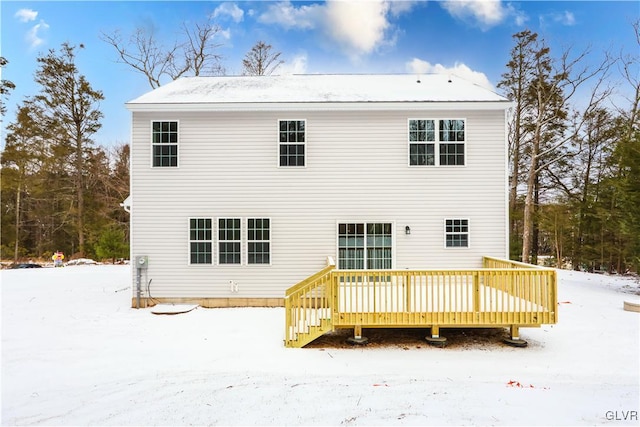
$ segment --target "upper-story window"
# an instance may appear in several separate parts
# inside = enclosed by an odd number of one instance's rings
[[[279,166],[305,166],[305,157],[306,125],[305,120],[279,120]]]
[[[153,167],[178,167],[178,121],[152,121],[152,163]]]
[[[440,139],[439,149],[440,165],[465,165],[464,151],[465,131],[465,124],[464,120],[439,120],[439,127]]]
[[[465,164],[465,121],[457,119],[447,120],[415,119],[410,119],[408,135],[409,143],[409,166],[418,166],[453,165],[461,166]]]
[[[410,159],[410,165],[435,165],[435,135],[434,120],[409,120],[409,137]]]

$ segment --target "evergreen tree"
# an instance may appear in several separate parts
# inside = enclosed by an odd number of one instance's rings
[[[111,227],[106,229],[102,232],[96,245],[96,253],[99,258],[104,259],[111,259],[113,264],[117,258],[124,258],[129,256],[129,247],[124,232],[118,228]]]
[[[79,71],[75,63],[76,56],[75,47],[63,42],[59,53],[52,49],[46,55],[38,58],[39,68],[35,75],[35,80],[41,87],[40,93],[33,98],[43,113],[39,118],[42,125],[46,127],[52,138],[51,143],[55,145],[56,159],[68,168],[74,190],[73,208],[74,226],[77,237],[77,253],[84,255],[86,243],[85,221],[86,217],[85,207],[87,183],[88,157],[92,154],[93,136],[100,128],[102,115],[98,102],[104,98],[102,92],[93,89],[85,77]]]

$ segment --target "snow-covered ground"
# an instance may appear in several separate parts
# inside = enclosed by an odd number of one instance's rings
[[[427,331],[400,345],[375,342],[365,347],[337,345],[299,349],[283,348],[284,312],[282,308],[198,309],[181,315],[153,315],[149,309],[131,310],[130,267],[105,265],[2,271],[2,366],[2,425],[616,425],[640,425],[640,314],[623,310],[623,301],[639,301],[638,284],[630,279],[565,271],[559,273],[559,324],[521,330],[521,336],[529,342],[527,349],[507,347],[497,339],[481,339],[483,330],[456,332],[457,345],[434,349],[420,339]]]

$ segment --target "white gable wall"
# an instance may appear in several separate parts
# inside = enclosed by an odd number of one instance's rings
[[[149,255],[148,279],[152,279],[150,288],[152,297],[251,298],[282,298],[287,288],[325,266],[327,256],[337,257],[337,222],[393,222],[395,268],[479,268],[482,255],[507,257],[507,214],[505,121],[504,110],[422,111],[407,111],[179,112],[133,112],[131,165],[133,210],[131,215],[132,256]],[[217,218],[243,218],[243,258],[246,250],[246,218],[271,218],[271,265],[217,265],[217,239],[214,243],[214,263],[210,265],[189,265],[189,218],[212,217],[217,238]],[[408,166],[408,123],[409,119],[466,119],[465,166]],[[151,168],[151,122],[155,120],[179,120],[179,168]],[[306,167],[278,167],[278,119],[283,120],[306,120]],[[444,248],[444,222],[445,218],[464,218],[470,220],[470,248]],[[231,292],[230,281],[238,284],[238,292]],[[412,234],[404,234],[408,224]]]

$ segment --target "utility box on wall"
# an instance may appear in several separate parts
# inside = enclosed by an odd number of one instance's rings
[[[136,268],[139,269],[147,269],[148,265],[148,256],[136,256],[135,260]]]

